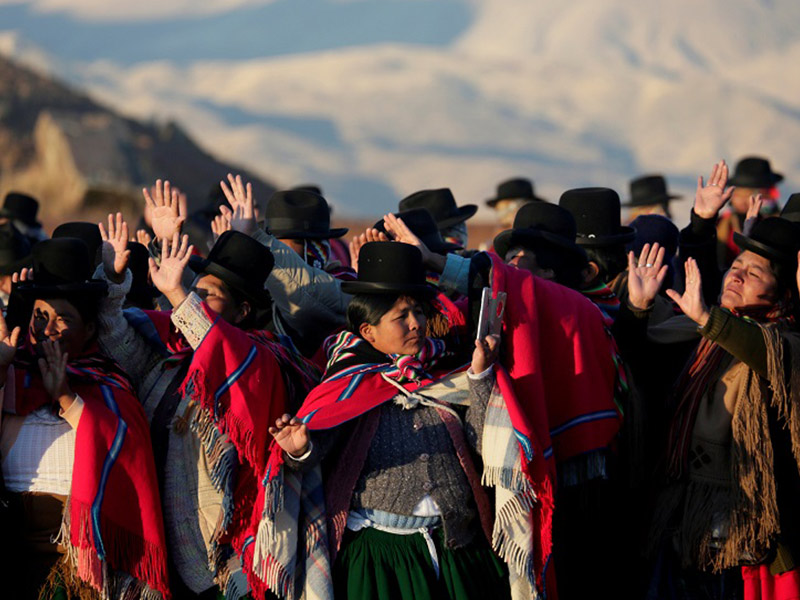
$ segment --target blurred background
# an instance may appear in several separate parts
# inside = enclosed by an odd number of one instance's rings
[[[17,188],[41,199],[44,224],[122,209],[131,220],[141,211],[141,187],[167,177],[187,192],[192,210],[205,204],[212,185],[231,169],[257,182],[257,200],[263,205],[272,189],[312,183],[319,185],[334,209],[334,222],[373,221],[410,193],[423,188],[451,187],[459,204],[481,204],[476,221],[492,219],[483,204],[501,180],[518,175],[534,180],[537,194],[555,202],[564,189],[589,185],[614,187],[625,202],[630,178],[649,173],[664,173],[671,191],[685,196],[672,210],[679,225],[685,223],[697,178],[723,157],[732,165],[745,154],[765,155],[786,178],[780,187],[781,201],[800,188],[800,5],[796,0],[602,0],[239,0],[33,0],[26,2],[0,0],[0,193]]]

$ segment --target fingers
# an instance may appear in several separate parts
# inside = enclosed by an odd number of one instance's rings
[[[159,269],[153,257],[148,257],[149,272],[151,281],[155,279],[158,274]]]
[[[12,331],[9,340],[11,347],[17,347],[22,330],[20,326],[16,326]],[[2,322],[3,328],[7,330],[4,318]]]
[[[151,196],[149,190],[146,188],[142,188],[143,198],[144,196],[146,208],[153,210],[156,206],[155,202]],[[161,183],[157,180],[157,184]]]
[[[220,186],[226,198],[231,205],[232,206],[237,206],[238,202],[233,192],[224,181],[220,181]],[[228,173],[229,180],[232,176]]]

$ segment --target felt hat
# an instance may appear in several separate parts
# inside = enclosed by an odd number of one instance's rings
[[[274,236],[278,238],[303,239],[327,239],[340,237],[347,233],[347,228],[330,228],[330,212],[328,204],[322,196],[312,191],[297,189],[275,192],[267,201],[265,213],[265,228]]]
[[[534,189],[534,185],[530,180],[523,178],[513,178],[502,182],[497,187],[496,196],[486,200],[486,204],[491,207],[503,200],[524,200],[545,202],[546,200],[535,195]]]
[[[669,219],[661,215],[648,214],[641,215],[632,221],[631,225],[635,230],[635,239],[626,246],[626,250],[633,251],[636,256],[640,254],[644,244],[650,244],[657,243],[665,249],[665,254],[667,258],[674,256],[677,251],[679,239],[679,231],[676,225]]]
[[[302,184],[292,188],[293,190],[306,191],[314,193],[324,197],[321,187],[315,184]]]
[[[761,157],[752,156],[741,159],[736,165],[734,173],[727,183],[734,186],[750,188],[771,188],[784,179],[783,175],[772,171],[770,163],[768,159]]]
[[[493,243],[494,249],[499,256],[504,259],[508,251],[517,246],[529,248],[535,252],[537,247],[543,244],[554,247],[574,255],[578,258],[586,259],[586,252],[576,244],[576,225],[575,220],[571,213],[562,207],[551,203],[538,202],[526,204],[520,208],[515,217],[512,229],[504,231],[496,236]]]
[[[634,239],[635,233],[634,228],[621,225],[620,208],[620,200],[617,192],[608,188],[593,187],[573,189],[564,192],[560,198],[559,205],[571,212],[576,221],[577,229],[576,243],[585,247],[597,247],[624,244]]]
[[[360,248],[358,260],[358,281],[342,281],[341,286],[342,291],[349,294],[388,294],[405,293],[411,295],[433,296],[435,289],[426,283],[426,271],[423,265],[421,252],[415,247],[408,244],[393,242],[368,242]]]
[[[795,222],[800,222],[800,193],[795,193],[790,195],[780,214],[781,217],[787,220]]]
[[[7,223],[0,225],[0,275],[9,275],[20,270],[31,265],[31,245],[28,239],[8,221]]]
[[[249,236],[237,231],[226,231],[218,239],[205,259],[198,256],[192,256],[189,261],[189,267],[198,275],[208,274],[216,276],[231,288],[243,294],[259,309],[270,305],[271,297],[263,287],[274,265],[274,259],[270,250]]]
[[[0,217],[8,218],[13,220],[17,220],[29,227],[41,227],[41,223],[37,219],[39,204],[37,200],[27,194],[11,191],[5,197],[2,208],[0,208]]]
[[[94,223],[84,222],[69,222],[59,225],[53,232],[52,239],[68,237],[82,239],[87,246],[92,260],[96,266],[101,258],[98,252],[103,243],[101,234],[98,225]]]
[[[661,175],[648,175],[633,179],[630,183],[630,193],[631,197],[629,202],[621,205],[627,207],[633,207],[660,204],[666,204],[670,201],[681,197],[681,196],[668,193],[665,178]]]
[[[31,260],[35,276],[33,281],[19,284],[18,291],[29,298],[46,298],[71,297],[89,295],[103,295],[107,289],[107,282],[92,279],[94,264],[90,258],[89,249],[84,241],[78,238],[63,237],[41,241],[33,246]]]
[[[441,189],[422,190],[408,196],[400,201],[399,208],[401,212],[419,208],[425,209],[432,215],[437,227],[441,230],[463,222],[472,217],[478,210],[477,205],[471,204],[458,207],[450,188],[439,188]]]
[[[800,249],[800,223],[793,222],[780,217],[770,217],[756,223],[748,237],[736,231],[733,238],[736,245],[743,251],[748,250],[774,261],[790,266],[796,267],[797,261],[797,254]]]
[[[443,254],[461,249],[457,244],[445,242],[442,237],[431,213],[422,208],[418,208],[396,213],[395,216],[401,219],[411,231],[415,235],[420,239],[431,252]],[[386,232],[383,219],[374,224],[374,228],[385,233]]]

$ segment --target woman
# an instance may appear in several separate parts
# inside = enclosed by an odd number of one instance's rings
[[[409,245],[391,242],[369,242],[360,249],[358,282],[343,283],[343,290],[355,295],[348,308],[348,330],[329,341],[329,359],[323,383],[312,391],[295,419],[285,414],[270,430],[276,442],[268,471],[274,474],[283,461],[290,470],[311,473],[320,462],[327,481],[325,496],[334,596],[352,598],[456,598],[511,597],[506,567],[491,549],[493,517],[472,453],[482,454],[484,481],[502,487],[491,474],[503,472],[516,480],[507,490],[523,503],[534,500],[521,463],[518,446],[497,423],[506,414],[502,399],[492,393],[499,338],[493,335],[476,342],[470,364],[452,370],[443,367],[450,357],[441,341],[425,337],[425,304],[434,291],[426,285],[420,251]],[[492,427],[492,444],[515,456],[511,465],[496,464],[496,448],[488,446],[484,430]],[[527,523],[525,513],[506,508],[506,519]],[[515,542],[507,532],[495,531],[494,536],[506,537],[506,555]],[[271,555],[279,558],[281,550],[272,548]]]
[[[685,364],[675,387],[666,448],[666,475],[657,501],[651,537],[659,552],[658,568],[650,584],[650,597],[705,598],[796,598],[800,588],[794,560],[800,557],[800,522],[795,515],[800,493],[800,416],[793,407],[800,397],[800,388],[793,373],[800,359],[800,338],[795,327],[797,258],[800,247],[800,229],[784,219],[770,218],[757,224],[749,236],[734,235],[741,252],[724,278],[719,306],[708,308],[703,298],[700,268],[694,258],[686,260],[686,287],[683,295],[669,289],[668,294],[694,324],[702,339],[686,358],[685,339],[662,351],[663,360],[654,360],[656,353],[647,353],[650,365],[639,362],[640,375],[662,379],[665,387],[675,381],[670,365]],[[645,246],[637,262],[629,255],[629,305],[619,326],[628,330],[621,343],[635,341],[634,329],[643,332],[651,306],[665,275],[664,250]]]

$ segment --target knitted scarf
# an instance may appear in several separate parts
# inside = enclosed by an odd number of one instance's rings
[[[594,303],[601,311],[609,326],[613,323],[619,313],[620,303],[619,299],[611,288],[605,284],[601,284],[589,289],[581,290],[581,293]]]
[[[149,331],[164,348],[180,359],[191,355],[191,362],[179,392],[192,399],[183,418],[201,441],[211,480],[223,497],[222,516],[213,533],[209,562],[216,573],[215,579],[228,598],[234,599],[245,595],[248,590],[240,572],[230,572],[228,559],[233,550],[245,564],[246,539],[254,536],[262,510],[264,476],[270,438],[266,430],[286,410],[291,399],[302,399],[319,379],[319,371],[293,347],[289,339],[262,331],[245,331],[225,322],[203,302],[202,307],[213,324],[201,343],[193,352],[184,338],[170,323],[170,313],[154,311],[126,311],[126,317],[142,333]],[[165,365],[168,369],[173,362],[169,361]]]
[[[76,590],[85,584],[107,597],[130,599],[170,598],[167,576],[166,544],[155,468],[147,420],[127,378],[117,364],[101,355],[95,346],[83,355],[69,362],[67,369],[69,387],[85,402],[76,432],[75,451],[71,488],[58,541],[67,548],[67,573],[78,581],[63,581],[68,589]],[[15,366],[15,413],[25,416],[40,407],[53,404],[44,387],[33,355],[28,349],[19,351]]]
[[[327,272],[338,279],[347,281],[356,280],[357,277],[355,273],[350,267],[336,259],[332,250],[330,240],[320,240],[304,239],[305,249],[305,259],[308,264],[313,267]]]

